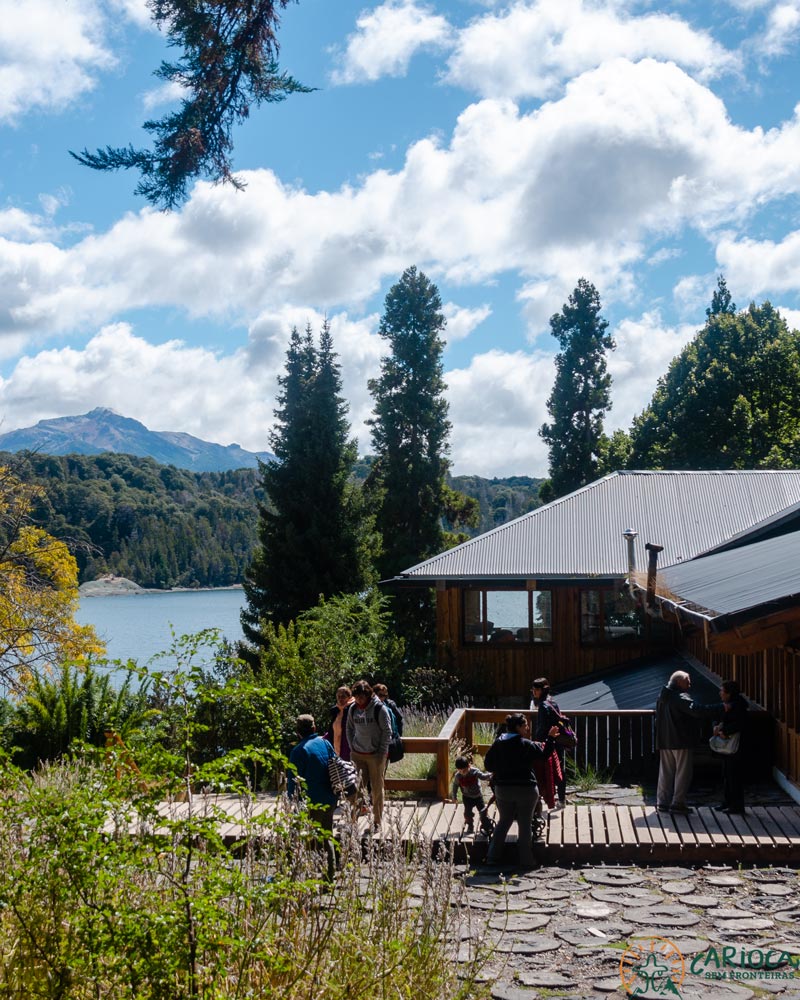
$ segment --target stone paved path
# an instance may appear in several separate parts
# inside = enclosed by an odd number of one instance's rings
[[[470,907],[470,931],[461,942],[462,958],[485,946],[493,949],[481,975],[496,1000],[536,1000],[555,997],[589,1000],[635,995],[645,997],[679,996],[686,1000],[736,1000],[775,996],[783,1000],[800,1000],[800,872],[791,868],[687,867],[632,867],[583,864],[570,867],[545,867],[527,872],[476,867],[460,869]],[[599,801],[622,805],[647,802],[654,790],[603,785],[583,795],[571,789],[571,802]],[[775,785],[748,787],[747,805],[795,804]],[[700,807],[718,799],[716,788],[695,788],[689,802]],[[647,954],[652,949],[656,976],[647,975]]]
[[[541,997],[588,998],[623,996],[677,996],[690,1000],[741,1000],[756,996],[777,996],[785,1000],[800,1000],[800,957],[800,925],[800,873],[783,867],[764,869],[582,866],[571,868],[543,868],[525,872],[461,868],[460,875],[466,887],[465,911],[471,915],[460,946],[464,960],[478,950],[493,949],[481,974],[495,1000],[537,1000]],[[663,968],[656,978],[635,974],[646,965],[648,951],[655,950],[650,964]],[[665,977],[671,979],[677,991],[663,991]],[[622,987],[621,960],[629,986]]]

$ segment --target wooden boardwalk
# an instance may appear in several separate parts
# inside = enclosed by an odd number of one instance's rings
[[[612,863],[655,864],[663,862],[759,864],[763,865],[800,864],[800,806],[750,806],[743,816],[729,816],[704,806],[685,816],[657,812],[653,805],[614,805],[604,804],[572,805],[550,814],[543,840],[535,846],[538,859],[544,864],[605,862]],[[432,800],[387,800],[381,832],[372,835],[368,817],[358,819],[359,833],[365,838],[398,838],[404,841],[420,838],[429,841],[435,850],[440,844],[453,852],[457,859],[479,862],[486,856],[487,838],[464,833],[462,805]],[[195,796],[191,808],[197,814],[212,809],[222,811],[221,826],[226,840],[238,840],[244,831],[241,801],[237,796]],[[274,796],[259,796],[247,810],[252,816],[277,808]],[[162,815],[184,816],[191,809],[188,803],[173,803],[162,806]],[[515,826],[507,841],[509,861],[514,857],[516,842]],[[342,808],[337,813],[336,826],[350,821]]]

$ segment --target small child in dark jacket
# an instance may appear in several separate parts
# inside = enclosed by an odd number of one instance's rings
[[[480,819],[481,829],[485,835],[490,836],[494,829],[494,825],[488,815],[480,785],[480,781],[488,781],[491,777],[490,773],[482,771],[476,767],[465,757],[458,757],[455,762],[456,770],[453,777],[451,792],[451,798],[457,801],[458,790],[461,790],[464,810],[465,830],[468,834],[474,832],[474,812],[477,808]]]

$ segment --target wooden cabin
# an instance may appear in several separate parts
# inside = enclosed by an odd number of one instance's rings
[[[488,699],[497,704],[524,704],[534,676],[547,675],[554,684],[638,662],[643,658],[681,648],[684,637],[678,620],[647,615],[627,584],[646,572],[648,542],[661,547],[661,565],[680,565],[739,536],[800,503],[800,470],[760,470],[700,472],[618,472],[404,571],[394,581],[397,586],[435,587],[437,604],[437,653],[440,666],[464,678],[477,699]]]
[[[765,733],[758,756],[772,757],[778,781],[800,783],[800,504],[795,505],[686,563],[659,569],[650,585],[638,583],[644,606],[679,632],[678,646],[718,677],[735,679],[750,702],[764,709],[772,720],[771,741]]]

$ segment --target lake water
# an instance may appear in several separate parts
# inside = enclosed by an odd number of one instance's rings
[[[89,597],[82,598],[76,618],[81,624],[91,624],[106,644],[108,659],[133,660],[144,666],[154,655],[168,650],[173,642],[173,631],[176,636],[194,634],[204,629],[216,628],[232,643],[242,638],[239,615],[245,601],[242,589],[223,590]],[[168,667],[167,661],[158,660],[159,667]]]

